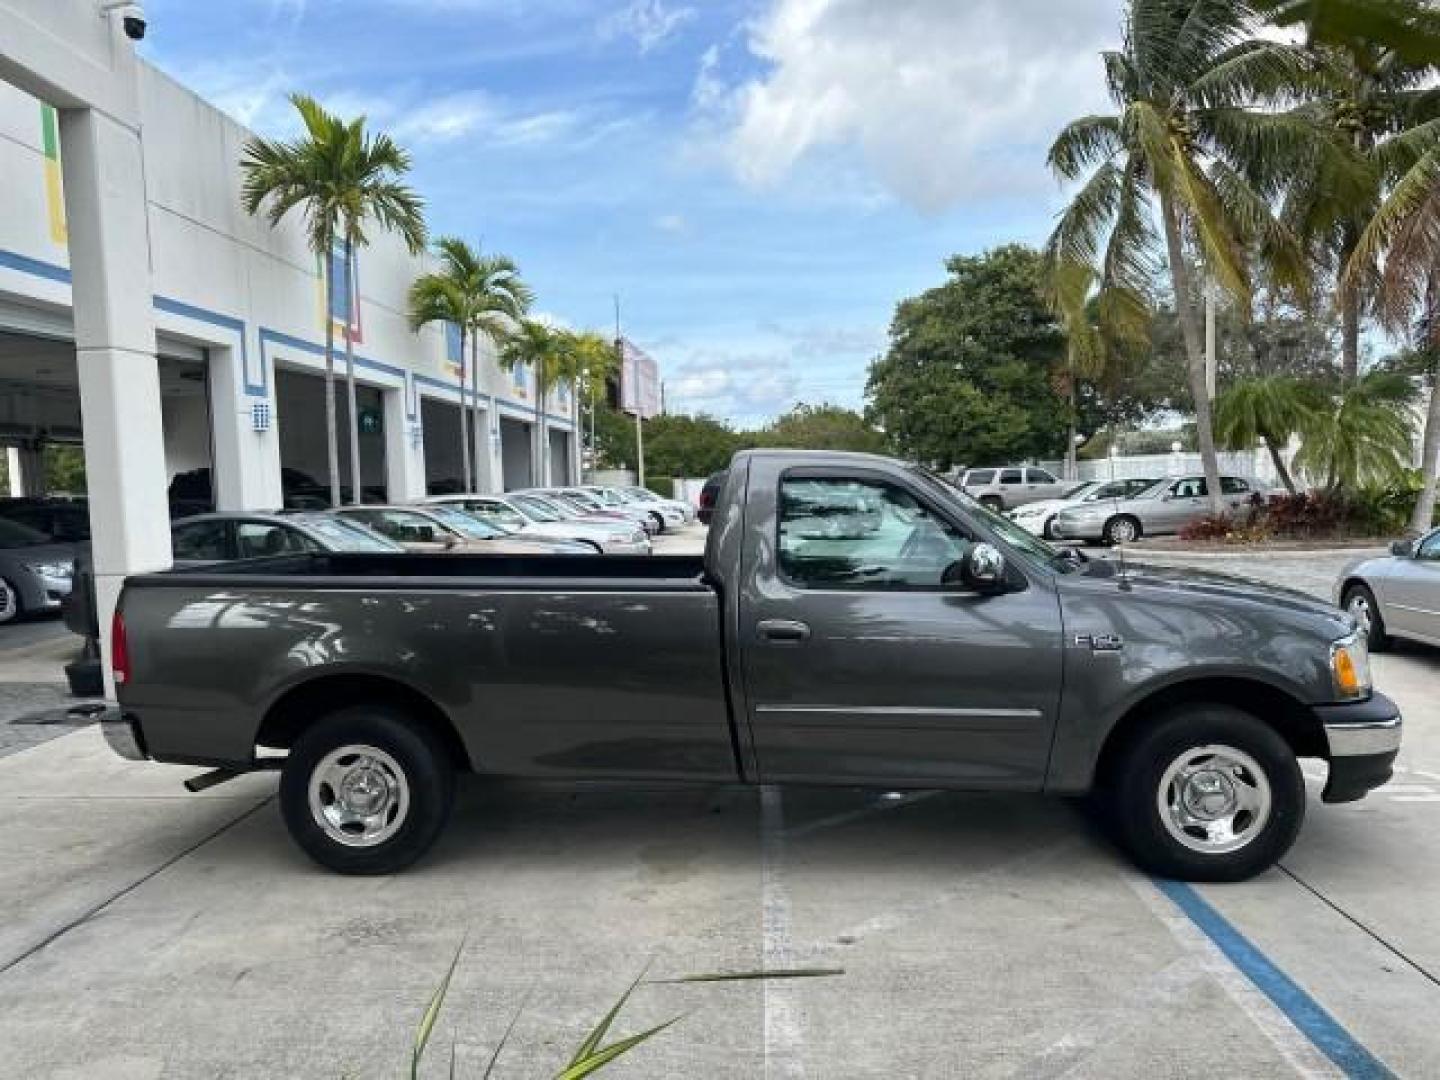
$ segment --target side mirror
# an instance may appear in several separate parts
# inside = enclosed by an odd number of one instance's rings
[[[989,595],[1004,592],[1006,581],[1006,564],[1004,554],[992,544],[982,542],[972,546],[961,559],[950,564],[943,572],[941,580],[943,585],[959,584],[978,593]]]
[[[1390,553],[1396,557],[1407,558],[1413,557],[1414,551],[1414,542],[1410,540],[1401,540],[1393,542],[1390,546]]]

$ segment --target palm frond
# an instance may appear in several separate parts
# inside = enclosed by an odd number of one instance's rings
[[[1119,116],[1093,115],[1075,120],[1066,126],[1055,139],[1047,155],[1047,163],[1056,174],[1066,179],[1074,179],[1087,168],[1107,161],[1123,151]]]

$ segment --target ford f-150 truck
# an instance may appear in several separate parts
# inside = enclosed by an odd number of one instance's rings
[[[279,768],[282,814],[296,842],[320,864],[345,873],[393,873],[426,852],[448,819],[457,773],[540,778],[811,784],[1097,793],[1132,857],[1154,873],[1197,880],[1239,880],[1273,864],[1294,841],[1306,807],[1299,757],[1328,761],[1325,801],[1352,801],[1389,778],[1402,727],[1397,707],[1371,687],[1365,642],[1348,614],[1312,598],[1231,578],[1094,560],[1049,546],[921,469],[862,454],[752,451],[737,455],[724,479],[704,557],[306,554],[129,578],[110,635],[118,704],[103,722],[110,743],[124,756],[212,767],[192,788],[260,768]]]

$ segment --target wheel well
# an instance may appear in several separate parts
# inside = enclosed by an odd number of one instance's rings
[[[270,707],[256,735],[256,745],[288,750],[305,727],[323,715],[348,706],[382,704],[400,709],[424,725],[441,740],[457,770],[470,771],[473,764],[449,716],[428,697],[403,683],[381,676],[347,673],[316,678],[289,690]]]
[[[1229,678],[1208,678],[1188,681],[1165,687],[1132,706],[1111,729],[1102,748],[1096,768],[1096,783],[1103,786],[1108,783],[1124,749],[1138,732],[1160,715],[1182,705],[1223,704],[1247,713],[1268,724],[1280,734],[1298,757],[1324,757],[1329,751],[1322,727],[1310,709],[1291,695],[1269,684],[1253,680]]]

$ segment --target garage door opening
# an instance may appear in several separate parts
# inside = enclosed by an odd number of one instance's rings
[[[568,485],[576,482],[571,472],[571,433],[552,429],[549,432],[550,473],[552,485]]]
[[[421,416],[425,464],[426,492],[431,495],[464,493],[464,454],[461,441],[461,410],[458,404],[421,396]]]
[[[282,492],[287,508],[327,508],[330,502],[325,407],[325,382],[323,376],[277,367],[275,384],[276,424],[279,436]],[[382,503],[386,501],[386,466],[382,390],[361,383],[357,387],[361,497],[363,502]],[[338,466],[342,502],[350,502],[349,408],[343,376],[335,381]]]
[[[503,482],[506,491],[530,487],[536,482],[532,479],[532,454],[533,442],[530,423],[502,417],[500,421]]]
[[[5,483],[0,493],[29,500],[83,500],[86,494],[84,434],[74,345],[70,340],[0,330],[0,444],[4,445]],[[166,463],[172,517],[214,508],[211,478],[213,447],[207,365],[202,351],[175,343],[158,357]]]

